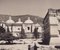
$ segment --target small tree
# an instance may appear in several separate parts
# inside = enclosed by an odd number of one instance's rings
[[[21,32],[20,33],[21,37],[19,37],[23,39],[26,38],[25,32],[23,28],[21,28]]]
[[[11,43],[13,41],[14,37],[9,30],[9,27],[7,27],[7,32],[5,32],[3,38],[1,39],[7,41],[7,43]]]
[[[50,33],[44,33],[44,35],[42,36],[44,36],[43,40],[43,44],[48,45],[49,45],[50,41]]]
[[[5,30],[1,25],[0,28],[0,40],[2,40],[2,37],[5,32]]]
[[[38,28],[35,28],[33,34],[36,39],[40,37],[39,36]]]
[[[5,33],[5,29],[1,26],[0,27],[0,34],[3,33]]]
[[[0,40],[8,41],[7,42],[8,44],[14,42],[12,41],[18,39],[18,38],[13,36],[10,31],[9,28],[10,27],[7,27],[7,31],[5,31],[5,30],[1,25],[0,28]]]

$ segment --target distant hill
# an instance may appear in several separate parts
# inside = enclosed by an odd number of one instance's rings
[[[26,22],[24,21],[28,19],[29,16],[31,20],[35,23],[37,23],[37,22],[42,25],[43,21],[43,18],[39,17],[40,16],[28,15],[20,15],[14,16],[8,15],[1,15],[0,13],[0,22],[3,21],[7,21],[9,17],[10,16],[12,17],[12,21],[13,19],[16,23],[17,22],[19,18],[20,18],[22,22]]]

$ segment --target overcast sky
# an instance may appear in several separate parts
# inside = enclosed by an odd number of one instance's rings
[[[48,9],[49,8],[59,9],[60,7],[60,0],[0,0],[0,14],[13,15],[22,15],[29,14],[38,16],[43,17],[45,16]]]

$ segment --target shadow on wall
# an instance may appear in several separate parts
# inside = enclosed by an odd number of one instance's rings
[[[39,42],[39,44],[45,45],[49,45],[51,36],[49,35],[51,34],[44,34],[43,37],[42,42]]]

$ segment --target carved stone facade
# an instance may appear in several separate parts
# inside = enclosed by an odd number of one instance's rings
[[[15,36],[19,36],[20,32],[21,32],[21,28],[23,28],[25,32],[25,35],[26,33],[27,37],[31,37],[29,38],[33,37],[33,33],[35,28],[38,28],[38,32],[42,33],[42,28],[38,22],[36,23],[32,22],[34,21],[29,18],[31,17],[26,18],[28,19],[23,22],[22,22],[20,17],[17,22],[14,21],[10,15],[8,19],[9,20],[4,21],[6,22],[2,21],[0,25],[2,26],[2,24],[5,29],[7,32],[7,27],[8,27],[11,33]]]

